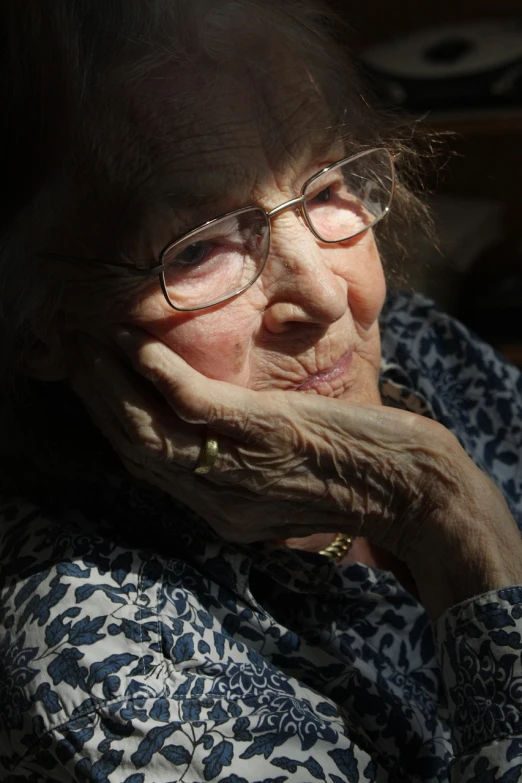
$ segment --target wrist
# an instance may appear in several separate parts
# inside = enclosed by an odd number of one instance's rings
[[[420,596],[432,621],[437,620],[443,612],[453,606],[483,593],[520,583],[522,579],[522,546],[520,534],[500,491],[489,478],[476,468],[477,476],[462,492],[447,499],[448,503],[438,510],[431,521],[430,534],[409,564],[418,588]]]
[[[423,455],[418,472],[419,500],[406,526],[410,533],[399,556],[403,557],[414,577],[421,598],[431,619],[435,620],[447,609],[472,597],[522,581],[522,546],[520,534],[500,490],[471,460],[451,433],[436,424],[426,428]]]

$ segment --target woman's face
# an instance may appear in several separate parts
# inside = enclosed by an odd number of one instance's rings
[[[128,282],[107,285],[106,277],[96,294],[98,330],[110,329],[114,321],[137,325],[207,376],[258,390],[274,388],[324,394],[356,402],[377,402],[380,344],[377,320],[385,295],[384,275],[371,230],[343,244],[329,245],[317,241],[296,211],[288,210],[273,218],[270,254],[260,279],[240,296],[212,309],[180,314],[168,306],[156,277],[144,287],[130,290]],[[135,259],[156,258],[164,245],[197,224],[235,208],[256,204],[268,210],[299,195],[304,182],[321,168],[347,155],[343,145],[328,138],[331,119],[312,81],[304,79],[302,69],[280,69],[278,81],[260,79],[234,68],[219,74],[200,74],[196,100],[187,99],[184,105],[148,95],[148,102],[155,102],[151,127],[161,127],[170,144],[161,144],[153,185],[179,204],[179,209],[158,208],[148,221],[133,249]],[[92,312],[92,279],[89,293],[75,312]],[[179,79],[172,88],[183,92]]]

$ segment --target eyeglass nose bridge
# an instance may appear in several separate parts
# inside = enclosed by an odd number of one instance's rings
[[[267,212],[267,217],[270,219],[284,211],[297,207],[299,213],[303,213],[302,206],[304,203],[305,197],[306,196],[302,195],[298,197],[290,200],[272,209],[271,211]]]

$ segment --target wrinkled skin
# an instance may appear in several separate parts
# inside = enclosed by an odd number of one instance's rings
[[[442,426],[404,411],[382,407],[378,391],[380,344],[377,319],[385,297],[383,270],[372,231],[337,246],[317,242],[297,213],[289,210],[273,220],[271,253],[262,277],[238,298],[208,310],[180,315],[167,306],[156,280],[144,287],[116,280],[102,272],[77,270],[68,278],[68,346],[64,360],[71,383],[131,473],[172,494],[200,513],[224,539],[243,542],[339,532],[365,537],[407,563],[431,618],[466,597],[522,579],[522,557],[519,533],[501,495]],[[167,161],[158,160],[157,185],[175,193],[206,193],[205,203],[197,209],[150,215],[134,248],[134,259],[153,258],[173,236],[215,215],[248,204],[259,204],[267,210],[297,195],[306,178],[345,154],[338,144],[318,150],[319,130],[330,122],[321,100],[313,87],[302,87],[301,74],[278,63],[278,79],[267,92],[251,73],[227,71],[212,79],[212,92],[180,113],[163,101],[150,112],[172,135]],[[219,436],[220,452],[212,472],[204,478],[193,473],[208,426]],[[145,115],[158,96],[151,95],[141,108]],[[93,255],[86,237],[82,255]]]
[[[200,376],[165,346],[136,331],[118,332],[118,345],[131,357],[135,368],[159,390],[167,405],[143,390],[138,391],[132,373],[102,346],[82,339],[81,351],[92,372],[85,376],[81,392],[96,422],[107,435],[131,473],[180,498],[203,516],[224,539],[244,542],[291,535],[306,535],[310,530],[341,531],[351,535],[363,535],[405,561],[414,576],[422,600],[433,620],[446,608],[470,596],[519,581],[522,574],[520,534],[499,490],[469,459],[453,436],[442,426],[410,413],[373,405],[355,405],[289,392],[255,392]],[[190,472],[195,467],[206,425],[219,436],[220,452],[213,470],[205,479]]]

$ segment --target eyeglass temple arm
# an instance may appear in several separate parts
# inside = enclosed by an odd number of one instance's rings
[[[76,261],[80,263],[107,266],[127,271],[129,273],[142,276],[151,276],[158,273],[164,268],[164,264],[159,264],[153,267],[145,268],[141,268],[129,263],[113,262],[106,261],[102,259],[86,258],[59,254],[48,252],[36,254],[38,257],[61,261]],[[267,217],[271,218],[283,211],[300,205],[304,202],[305,196],[301,195],[278,206],[266,213]],[[393,165],[403,156],[401,151],[394,152],[390,150],[389,152]]]
[[[162,263],[154,267],[145,268],[141,268],[129,263],[115,262],[111,262],[100,259],[89,258],[58,254],[49,252],[50,253],[37,253],[38,257],[52,260],[65,261],[76,261],[83,264],[106,266],[121,269],[133,274],[144,276],[151,276],[158,273],[163,267]]]

